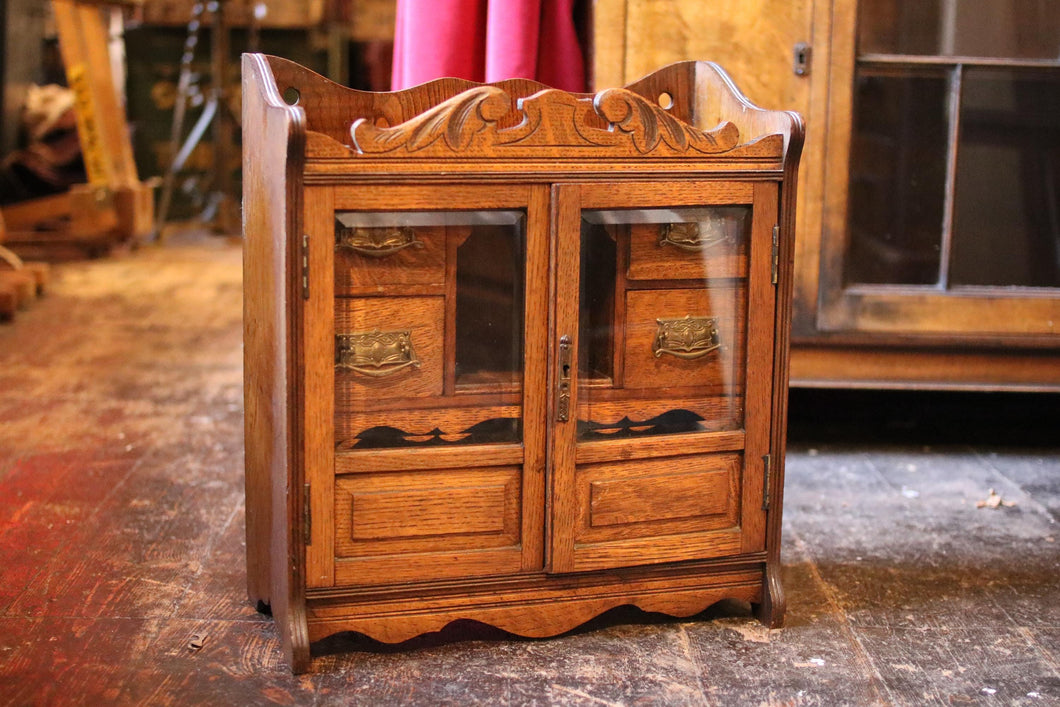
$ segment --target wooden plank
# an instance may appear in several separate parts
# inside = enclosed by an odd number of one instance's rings
[[[487,466],[521,464],[525,458],[522,444],[498,444],[494,445],[472,445],[425,449],[393,449],[338,453],[335,457],[335,473],[340,474],[423,469],[457,469],[475,466]]]
[[[270,605],[285,652],[295,670],[304,669],[310,657],[304,614],[305,573],[303,472],[300,460],[304,451],[299,448],[297,416],[295,339],[300,337],[296,316],[301,290],[299,272],[302,242],[302,191],[299,183],[304,135],[304,113],[282,103],[262,56],[243,55],[244,217],[245,252],[244,273],[244,336],[246,475],[248,590],[252,602]]]
[[[632,440],[612,440],[585,442],[578,445],[576,460],[578,464],[588,464],[623,459],[642,459],[713,452],[741,450],[745,445],[745,432],[737,431],[714,433],[693,433],[678,435],[670,435]]]
[[[574,558],[573,571],[582,572],[632,565],[645,565],[684,561],[690,558],[710,558],[738,554],[741,550],[741,533],[737,531],[728,532],[706,531],[699,533],[683,534],[679,536],[655,536],[614,541],[579,547]]]
[[[772,256],[773,232],[780,219],[777,184],[760,183],[755,185],[754,214],[750,244],[751,250],[750,274],[748,292],[746,404],[746,437],[741,514],[742,552],[754,552],[766,549],[766,517],[764,500],[766,473],[765,456],[775,453],[782,454],[782,449],[773,450],[774,396],[784,397],[787,391],[774,389],[777,370],[775,363],[774,338],[777,325],[775,318],[777,289],[772,283],[773,260]]]
[[[568,572],[574,570],[575,536],[577,509],[575,481],[577,426],[580,399],[578,373],[580,324],[579,319],[582,186],[565,184],[552,187],[551,242],[552,302],[550,316],[553,326],[548,336],[551,355],[548,408],[553,426],[549,450],[552,471],[548,493],[549,532],[547,565],[551,572]],[[560,359],[566,357],[566,371],[562,370]],[[567,408],[568,415],[560,415],[561,408]]]
[[[971,390],[1060,392],[1060,358],[1052,351],[1020,351],[1009,349],[1002,352],[980,351],[956,351],[949,349],[846,347],[811,346],[800,344],[793,347],[791,357],[791,382],[796,387],[944,390]]]
[[[546,518],[546,472],[549,462],[547,439],[549,428],[549,343],[552,336],[549,329],[550,305],[550,189],[543,184],[532,188],[527,208],[526,254],[524,278],[525,288],[524,297],[523,366],[524,386],[522,402],[524,459],[522,473],[522,571],[542,570],[545,564],[546,544],[545,529],[549,522]]]
[[[751,204],[753,196],[753,183],[747,182],[682,180],[667,187],[665,196],[661,198],[657,191],[652,189],[658,183],[632,182],[620,182],[605,184],[584,184],[584,208],[598,209],[661,208],[670,207]]]
[[[358,186],[337,186],[335,192],[335,205],[337,210],[375,211],[400,210],[411,211],[421,210],[432,211],[447,210],[524,209],[530,198],[530,187],[501,182],[488,186],[482,185],[452,184],[429,186],[388,185],[386,189],[368,189]],[[348,168],[345,173],[345,182],[351,181]]]
[[[334,585],[334,475],[336,374],[335,363],[335,331],[346,331],[336,325],[343,313],[342,307],[336,307],[335,291],[338,285],[334,278],[338,267],[335,262],[333,189],[324,187],[306,190],[304,201],[304,232],[309,240],[303,242],[312,279],[308,283],[308,299],[303,295],[302,337],[304,342],[303,386],[305,390],[304,403],[304,450],[305,480],[309,485],[310,525],[306,551],[306,587],[321,587]],[[342,304],[350,304],[361,300],[347,300]]]

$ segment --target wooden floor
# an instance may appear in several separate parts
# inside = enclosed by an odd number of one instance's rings
[[[240,252],[222,239],[193,239],[112,259],[61,265],[49,295],[10,324],[0,326],[0,705],[115,704],[619,705],[1060,704],[1060,414],[1047,398],[1029,426],[1000,418],[1032,446],[1013,447],[976,433],[946,435],[946,446],[933,445],[932,429],[964,433],[969,406],[1012,405],[1000,396],[949,399],[955,425],[936,418],[925,428],[921,403],[908,426],[894,422],[895,398],[837,398],[858,409],[833,414],[838,400],[798,394],[794,400],[796,436],[788,464],[783,573],[789,600],[787,627],[769,632],[749,618],[746,606],[724,604],[690,620],[666,620],[620,609],[567,636],[549,640],[521,640],[476,624],[455,624],[443,633],[394,648],[351,637],[329,643],[309,676],[293,677],[283,663],[272,623],[244,601]],[[1010,507],[976,508],[993,488]],[[874,401],[888,399],[891,416],[883,422],[873,416]],[[855,422],[863,434],[835,435],[834,422]]]

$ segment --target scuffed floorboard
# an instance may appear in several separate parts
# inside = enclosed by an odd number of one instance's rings
[[[221,239],[191,238],[118,258],[59,266],[50,294],[14,323],[0,326],[0,704],[234,704],[615,705],[1060,704],[1060,438],[1049,448],[1020,449],[970,444],[925,449],[914,444],[827,443],[801,435],[789,456],[785,514],[784,577],[789,609],[786,628],[769,632],[749,618],[746,606],[724,603],[691,620],[670,620],[619,609],[555,640],[521,640],[484,626],[462,622],[394,648],[352,636],[326,641],[310,675],[293,677],[282,659],[272,622],[249,606],[244,596],[241,357],[241,255],[238,247]],[[991,487],[1015,506],[977,509]]]

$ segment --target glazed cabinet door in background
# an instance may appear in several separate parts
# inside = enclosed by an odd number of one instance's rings
[[[390,187],[384,190],[344,186],[307,189],[305,205],[308,279],[305,318],[306,462],[311,522],[307,548],[308,584],[312,587],[351,586],[516,573],[542,567],[543,431],[544,341],[546,303],[547,189],[531,187]]]
[[[770,443],[769,401],[772,393],[774,300],[772,235],[778,218],[777,185],[767,182],[687,182],[680,185],[624,184],[563,185],[556,188],[557,217],[555,372],[552,461],[550,570],[565,572],[720,557],[765,549],[764,469]]]

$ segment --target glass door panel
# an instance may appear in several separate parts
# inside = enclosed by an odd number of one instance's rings
[[[858,72],[854,97],[855,107],[849,178],[849,248],[847,256],[847,281],[853,283],[937,284],[939,277],[947,169],[949,79],[946,70],[927,68],[908,74],[886,69],[861,68]]]
[[[334,524],[330,545],[335,585],[362,585],[516,573],[539,557],[538,540],[527,542],[523,509],[541,502],[534,469],[539,453],[527,454],[524,442],[527,272],[530,234],[529,207],[427,211],[333,209],[330,229],[333,262],[334,416],[333,475],[328,492]],[[538,213],[535,239],[540,244],[543,225]],[[539,397],[543,374],[535,385]]]
[[[860,53],[1008,58],[1053,59],[1060,55],[1060,3],[1051,0],[920,0],[862,0],[860,7],[861,19],[857,36]]]
[[[336,352],[335,384],[338,451],[520,442],[524,304],[525,212],[482,211],[383,213],[340,211],[335,214]]]
[[[746,409],[746,399],[768,400],[771,390],[774,291],[771,282],[771,234],[778,215],[775,184],[706,183],[688,184],[678,202],[668,185],[572,186],[558,189],[560,221],[556,272],[578,275],[557,281],[556,356],[558,413],[553,441],[554,473],[550,568],[556,573],[736,555],[762,546],[762,459],[768,449],[768,415]]]
[[[829,137],[824,170],[830,176],[823,203],[816,327],[821,331],[850,334],[849,343],[892,346],[899,341],[986,346],[1015,343],[1038,347],[1056,345],[1060,279],[1060,171],[1060,128],[1057,124],[1060,66],[1060,4],[1041,0],[930,0],[835,0],[834,53],[830,66]]]
[[[995,286],[1060,287],[1060,70],[1034,72],[981,68],[965,70],[961,100],[961,131],[957,151],[953,248],[950,279],[954,286]]]
[[[577,420],[579,441],[631,438],[654,435],[737,429],[743,424],[746,293],[751,206],[696,208],[583,211],[581,233],[580,353],[578,362],[579,390]]]

